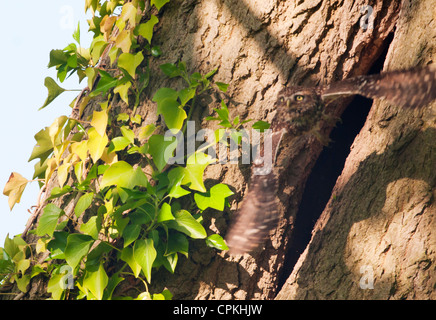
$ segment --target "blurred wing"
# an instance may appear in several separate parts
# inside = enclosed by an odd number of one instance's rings
[[[418,67],[408,70],[392,71],[374,75],[360,76],[355,77],[327,85],[321,88],[321,95],[324,100],[333,99],[339,96],[358,94],[371,99],[384,99],[393,104],[403,107],[415,108],[424,106],[436,99],[436,65],[430,65],[424,68]]]
[[[227,244],[230,250],[230,254],[243,254],[252,251],[265,241],[269,234],[270,230],[276,227],[279,219],[279,215],[276,197],[277,184],[277,180],[273,172],[267,175],[258,175],[252,176],[252,178],[247,195],[245,197],[241,208],[237,214],[236,218],[226,238]]]
[[[281,139],[285,131],[277,128],[273,124],[271,138],[271,150],[269,156],[272,158],[269,164],[261,160],[264,155],[264,147],[256,156],[253,162],[250,183],[248,190],[241,207],[234,220],[226,237],[226,242],[230,250],[230,254],[242,254],[252,251],[265,241],[269,234],[269,232],[277,226],[279,219],[279,214],[276,196],[278,187],[277,184],[277,178],[273,170],[273,167]]]

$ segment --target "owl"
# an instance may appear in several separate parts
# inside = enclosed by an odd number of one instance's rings
[[[423,68],[416,68],[405,70],[392,71],[374,75],[367,75],[359,76],[322,86],[314,87],[306,87],[292,86],[282,89],[279,93],[275,105],[276,113],[271,124],[272,154],[274,164],[282,136],[289,135],[296,137],[308,134],[313,134],[321,140],[323,139],[318,130],[322,120],[331,119],[325,112],[325,105],[336,99],[352,95],[359,95],[373,99],[384,99],[397,106],[407,108],[421,108],[436,99],[436,65],[430,65]],[[276,195],[278,188],[278,179],[272,170],[264,170],[263,155],[262,148],[253,161],[250,183],[240,209],[236,214],[225,239],[231,254],[241,254],[252,251],[265,242],[271,230],[276,228],[280,217]],[[264,175],[258,174],[266,171]]]

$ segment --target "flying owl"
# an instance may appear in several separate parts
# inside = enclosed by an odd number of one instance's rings
[[[323,86],[315,87],[306,87],[292,86],[282,89],[279,93],[275,104],[276,114],[271,124],[272,151],[273,165],[283,135],[288,134],[295,137],[313,133],[317,137],[321,137],[317,132],[320,121],[330,117],[324,113],[326,104],[335,99],[351,95],[359,95],[373,99],[384,99],[393,104],[401,107],[410,108],[422,107],[436,99],[436,65],[430,65],[423,68],[385,72],[380,74],[358,76]],[[253,161],[250,182],[247,193],[225,238],[231,254],[241,254],[252,251],[264,242],[272,229],[276,228],[279,218],[278,204],[276,196],[278,188],[278,180],[271,168],[266,169],[263,160],[263,150],[261,149]]]

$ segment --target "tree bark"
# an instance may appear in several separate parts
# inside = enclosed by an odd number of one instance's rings
[[[342,173],[338,179],[329,202],[316,225],[310,243],[298,261],[292,273],[278,295],[276,299],[435,299],[434,288],[436,281],[436,238],[433,231],[436,225],[436,208],[434,202],[436,175],[434,168],[436,135],[434,111],[435,103],[422,110],[405,110],[380,101],[375,101],[363,128],[354,142]],[[398,69],[427,64],[435,60],[436,36],[434,2],[424,1],[402,1],[395,34],[384,65],[385,70]]]

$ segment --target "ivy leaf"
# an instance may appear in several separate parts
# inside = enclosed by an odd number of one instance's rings
[[[165,137],[162,135],[152,135],[149,139],[148,143],[149,147],[149,151],[148,151],[153,158],[153,161],[160,173],[166,165],[168,161],[173,155],[173,153],[177,146],[177,142],[174,136],[170,138],[173,138],[169,141],[165,141]]]
[[[55,50],[51,50],[50,52],[49,59],[49,63],[47,67],[50,68],[56,66],[63,65],[61,64],[66,64],[68,59],[68,53],[67,53],[62,50],[57,49]]]
[[[41,237],[42,236],[46,235],[53,236],[53,231],[54,233],[59,218],[63,213],[64,215],[64,211],[52,203],[49,203],[44,209],[43,213],[40,218],[39,221],[36,231],[36,234]]]
[[[108,283],[108,277],[104,269],[103,263],[100,263],[99,269],[95,271],[91,271],[87,270],[85,276],[83,280],[83,287],[87,288],[98,300],[102,300],[104,291]]]
[[[123,53],[129,53],[132,43],[132,34],[130,30],[125,29],[121,31],[116,38],[115,43],[116,47],[120,48],[121,49]]]
[[[198,207],[202,211],[209,207],[220,211],[224,211],[225,199],[234,194],[227,185],[223,184],[217,184],[210,189],[207,193],[197,193],[194,195],[194,199]]]
[[[164,5],[170,1],[171,0],[151,0],[150,3],[151,7],[152,5],[156,5],[155,6],[159,12],[160,10]]]
[[[37,158],[40,158],[42,163],[46,160],[53,150],[53,145],[50,137],[49,128],[47,127],[38,132],[34,137],[36,141],[36,144],[28,161],[31,161]]]
[[[148,182],[146,176],[142,171],[140,167],[134,169],[131,165],[124,161],[118,161],[107,168],[103,175],[100,185],[100,190],[108,186],[115,185],[121,188],[133,189],[133,187],[138,185],[146,187]]]
[[[122,250],[121,255],[121,260],[125,261],[129,266],[133,272],[136,278],[139,276],[141,270],[141,266],[135,261],[133,253],[133,248],[129,247],[126,247]]]
[[[252,126],[253,129],[258,130],[261,132],[263,132],[265,130],[270,128],[270,124],[268,122],[262,121],[256,121]]]
[[[101,77],[96,87],[93,92],[95,94],[102,92],[105,95],[108,90],[116,86],[118,82],[118,80],[114,78],[108,73],[102,70],[99,70],[100,75]]]
[[[196,91],[196,89],[194,88],[184,88],[186,89],[182,89],[179,93],[179,95],[182,107],[183,105],[184,107],[186,103],[190,100],[194,98]]]
[[[156,249],[154,248],[154,244],[152,239],[140,239],[135,242],[133,253],[134,260],[140,265],[143,272],[146,278],[149,283],[151,282],[151,271],[154,260],[156,259],[157,253]]]
[[[65,259],[70,266],[75,269],[82,259],[88,252],[91,246],[94,242],[94,239],[88,235],[80,234],[76,233],[74,234],[70,234],[67,239],[67,244],[65,250]]]
[[[177,211],[174,216],[176,220],[171,220],[166,223],[169,228],[174,229],[183,233],[184,233],[190,237],[196,239],[201,239],[206,238],[207,234],[203,226],[196,220],[192,216],[188,211],[184,210]]]
[[[101,222],[102,224],[101,217],[97,216],[92,216],[88,221],[80,226],[80,231],[87,235],[91,236],[95,241],[96,239],[97,241],[99,232],[102,226]]]
[[[120,129],[123,136],[124,137],[131,143],[134,144],[135,135],[133,131],[133,130],[126,126],[122,126]]]
[[[78,22],[77,28],[74,32],[73,34],[73,38],[80,46],[80,22]]]
[[[4,195],[10,197],[8,198],[8,202],[10,209],[11,210],[12,210],[15,204],[20,202],[21,197],[27,184],[29,181],[17,172],[12,172],[4,188],[3,193]]]
[[[124,230],[123,229],[124,248],[126,247],[137,239],[139,235],[141,230],[141,226],[137,224],[131,224],[127,226],[126,226]]]
[[[174,253],[178,253],[178,252],[188,257],[189,243],[189,242],[185,235],[181,233],[177,232],[169,232],[168,239],[167,248],[165,254],[165,255],[169,255]]]
[[[147,139],[147,138],[151,136],[156,129],[156,126],[153,124],[148,124],[148,125],[141,127],[140,131],[138,135],[138,139],[141,140]]]
[[[87,147],[89,151],[91,157],[94,163],[95,163],[100,159],[103,154],[105,150],[105,148],[109,141],[107,136],[105,132],[103,136],[100,135],[94,127],[92,127],[88,130],[88,134],[89,138],[87,142]]]
[[[160,88],[155,94],[152,99],[152,101],[156,102],[158,106],[157,109],[157,113],[158,115],[162,113],[161,108],[161,103],[166,99],[170,99],[176,101],[178,98],[179,94],[177,91],[170,88],[167,88],[163,87],[165,88]]]
[[[227,91],[229,84],[224,83],[220,82],[215,82],[215,83],[219,89],[220,90],[223,92],[227,92]]]
[[[136,70],[139,65],[140,65],[144,58],[142,52],[138,52],[137,54],[125,53],[123,53],[119,56],[118,61],[118,67],[123,69],[134,79],[136,75]]]
[[[91,121],[91,125],[95,128],[97,132],[100,136],[104,136],[106,132],[106,128],[108,123],[108,116],[107,111],[103,110],[104,111],[93,111],[93,116]]]
[[[155,15],[151,15],[150,19],[145,23],[140,24],[138,28],[138,35],[140,35],[143,37],[151,44],[151,40],[153,35],[153,29],[155,25],[156,24],[160,21],[158,19]]]
[[[170,188],[169,189],[168,196],[171,198],[179,198],[186,195],[190,193],[190,191],[184,189],[180,186],[185,175],[185,169],[182,167],[177,167],[173,169],[168,173],[169,184]]]
[[[171,212],[171,206],[167,203],[163,203],[158,214],[157,218],[157,222],[159,223],[164,221],[173,220],[174,220],[174,217]]]
[[[215,161],[210,156],[205,154],[201,152],[199,152],[190,156],[187,160],[187,164],[185,168],[185,175],[182,181],[182,185],[189,185],[189,189],[196,190],[202,192],[207,192],[203,182],[203,176],[205,168],[211,163]]]
[[[45,86],[48,90],[48,96],[45,101],[43,105],[43,106],[38,109],[39,110],[43,109],[48,105],[57,97],[65,91],[67,90],[63,88],[62,88],[50,77],[46,77],[44,83]]]
[[[206,244],[210,247],[215,248],[221,250],[227,250],[229,249],[225,242],[221,236],[217,234],[213,234],[213,235],[208,236],[206,240]]]
[[[127,104],[129,104],[128,97],[128,91],[132,84],[129,80],[125,83],[119,84],[115,87],[114,92],[114,93],[118,93],[123,101]]]
[[[78,201],[74,209],[75,214],[78,218],[86,209],[88,209],[92,202],[94,194],[92,191],[81,196]]]
[[[164,74],[171,78],[173,78],[181,75],[181,71],[179,67],[174,64],[170,63],[168,63],[160,65],[160,68]]]
[[[165,122],[167,126],[173,134],[177,133],[182,128],[184,121],[187,117],[186,113],[181,107],[178,101],[170,99],[164,99],[160,104],[160,110],[164,118]]]
[[[126,137],[122,136],[120,137],[116,137],[112,139],[108,150],[109,153],[119,151],[125,149],[131,142]]]

